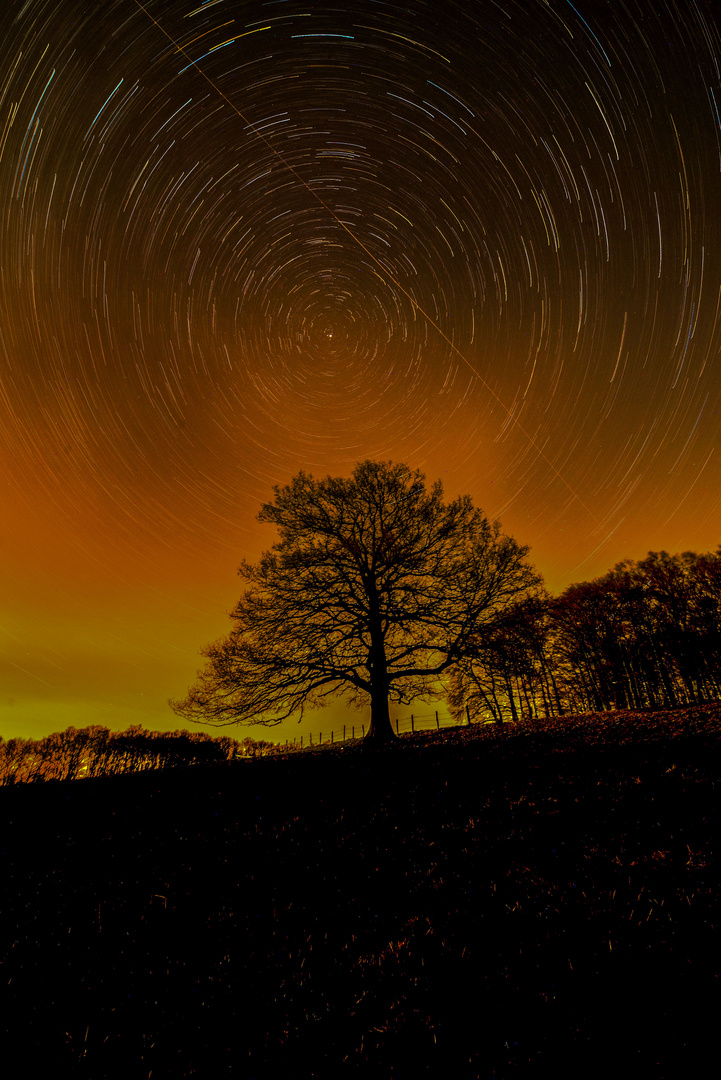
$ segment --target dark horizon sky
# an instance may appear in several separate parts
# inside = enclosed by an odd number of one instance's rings
[[[344,474],[365,457],[403,461],[444,482],[448,498],[464,492],[524,545],[553,592],[652,550],[715,550],[721,542],[719,423],[721,323],[721,25],[711,3],[589,2],[561,0],[303,4],[296,0],[199,2],[111,0],[100,8],[73,0],[10,0],[0,12],[0,481],[3,490],[2,541],[0,734],[36,736],[71,725],[182,727],[165,703],[192,683],[202,645],[226,633],[240,587],[236,567],[273,543],[273,530],[254,521],[260,504],[297,472]],[[341,706],[279,729],[228,731],[278,739],[361,719]]]

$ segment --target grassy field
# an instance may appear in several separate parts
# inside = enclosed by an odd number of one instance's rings
[[[379,754],[352,745],[206,768],[0,789],[0,1007],[7,1059],[16,1046],[33,1074],[89,1077],[375,1077],[526,1078],[711,1076],[715,1070],[721,983],[719,823],[721,705],[664,713],[620,713],[532,725],[475,728],[406,737]]]

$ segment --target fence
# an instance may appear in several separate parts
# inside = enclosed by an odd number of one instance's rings
[[[276,745],[279,752],[301,750],[323,745],[333,745],[361,739],[365,736],[365,723],[345,725],[337,730],[333,729],[325,735],[325,743],[323,732],[312,733]],[[425,730],[439,730],[443,728],[456,728],[462,725],[448,718],[439,718],[438,710],[434,713],[422,714],[412,714],[404,719],[398,718],[391,721],[397,735]]]

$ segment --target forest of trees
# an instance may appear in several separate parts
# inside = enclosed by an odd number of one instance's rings
[[[516,606],[493,635],[479,637],[471,654],[453,670],[448,701],[455,719],[493,719],[499,722],[605,711],[675,708],[721,698],[721,548],[713,554],[651,552],[642,561],[625,560],[601,578],[569,586],[558,598],[542,593]]]
[[[268,742],[247,737],[240,742],[228,736],[212,737],[205,733],[184,731],[168,732],[146,730],[136,724],[121,732],[113,732],[104,726],[95,725],[82,729],[70,728],[37,740],[21,738],[0,739],[0,785],[52,780],[67,780],[114,775],[142,770],[161,769],[226,761],[263,755],[273,746]]]
[[[502,618],[479,634],[466,655],[451,670],[447,694],[451,713],[458,722],[513,721],[621,710],[670,709],[721,699],[721,546],[716,553],[672,555],[652,552],[639,562],[625,560],[599,579],[571,585],[556,598],[541,589],[506,610]],[[93,726],[78,730],[73,727],[38,740],[15,738],[0,742],[0,785],[47,780],[78,779],[255,757],[276,750],[272,742],[184,731],[160,732],[133,726],[120,733]]]

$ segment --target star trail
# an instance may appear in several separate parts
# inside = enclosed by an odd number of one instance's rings
[[[715,550],[721,540],[719,425],[721,313],[721,25],[710,3],[596,3],[561,0],[337,3],[113,0],[100,8],[71,0],[12,0],[0,14],[0,471],[4,508],[2,735],[39,734],[73,724],[178,726],[164,704],[191,681],[201,644],[224,633],[240,587],[234,570],[274,539],[254,518],[261,501],[299,470],[339,475],[365,457],[400,460],[444,481],[447,496],[465,493],[524,544],[552,589],[600,574],[619,560],[655,550]]]

